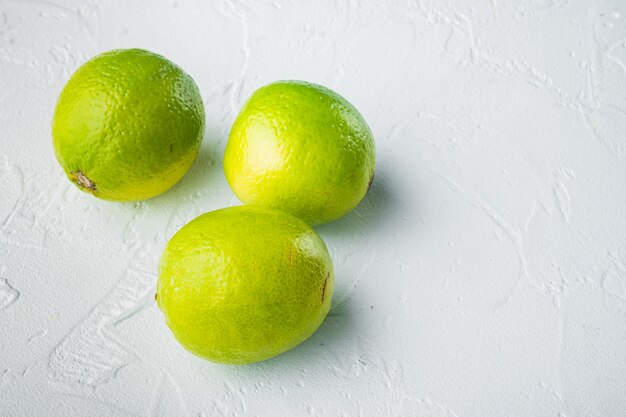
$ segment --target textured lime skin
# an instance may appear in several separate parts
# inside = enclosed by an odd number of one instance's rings
[[[374,140],[371,131],[362,116],[345,98],[325,87],[301,81],[279,81],[261,88],[254,92],[239,114],[231,130],[225,153],[224,168],[227,179],[235,194],[244,203],[277,208],[297,216],[312,224],[326,223],[338,219],[356,206],[366,194],[373,178],[375,165]]]
[[[115,50],[98,55],[80,67],[72,76],[60,94],[53,117],[52,132],[55,154],[69,179],[81,189],[105,200],[132,201],[148,199],[165,191],[181,179],[193,163],[198,153],[204,132],[205,120],[204,106],[196,83],[182,69],[162,56],[140,49]]]
[[[168,325],[180,343],[192,353],[215,362],[234,364],[250,363],[271,358],[294,347],[309,337],[320,325],[329,311],[334,279],[332,264],[325,244],[310,226],[298,218],[277,210],[252,206],[239,206],[205,213],[181,228],[168,243],[161,258],[157,288],[157,303],[164,314]]]

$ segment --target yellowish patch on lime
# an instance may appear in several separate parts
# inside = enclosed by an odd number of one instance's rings
[[[297,216],[312,224],[326,223],[338,219],[354,208],[366,194],[373,178],[375,165],[374,140],[371,131],[362,116],[345,98],[325,87],[301,81],[279,81],[261,88],[254,93],[242,109],[232,127],[225,153],[224,168],[228,182],[239,199],[244,203],[277,208]]]
[[[307,223],[286,213],[271,209],[251,206],[243,206],[222,209],[202,215],[181,228],[168,243],[161,258],[157,288],[157,303],[164,314],[168,325],[180,343],[192,353],[215,362],[234,364],[255,362],[271,358],[296,346],[316,331],[329,311],[333,287],[333,270],[331,260],[324,242]]]
[[[176,65],[162,56],[141,49],[126,49],[107,52],[92,58],[74,73],[60,94],[53,118],[52,132],[55,154],[69,179],[82,190],[102,199],[124,201],[144,200],[164,192],[180,180],[192,165],[198,153],[204,132],[205,122],[204,106],[198,89],[192,78]]]

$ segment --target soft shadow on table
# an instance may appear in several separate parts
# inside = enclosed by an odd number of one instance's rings
[[[337,351],[341,346],[345,346],[345,339],[347,335],[354,333],[354,306],[352,301],[349,297],[343,302],[332,307],[323,323],[315,333],[308,339],[292,350],[281,355],[282,359],[280,359],[296,365],[302,365],[303,358],[310,358],[323,360],[329,351]],[[313,360],[308,364],[313,365]]]
[[[169,190],[158,196],[143,203],[152,206],[179,206],[181,202],[188,202],[197,198],[211,191],[215,192],[215,188],[223,181],[223,144],[219,141],[220,135],[217,131],[205,133],[203,144],[195,161],[191,168],[183,178]]]
[[[396,213],[390,178],[386,174],[383,167],[376,168],[376,170],[373,182],[369,191],[359,205],[339,220],[327,224],[321,225],[315,227],[317,231],[326,236],[342,236],[355,234],[355,232],[366,236],[378,229],[391,217]]]
[[[258,379],[260,374],[270,378],[274,375],[283,375],[287,369],[291,373],[313,367],[314,368],[321,364],[328,363],[328,356],[334,352],[339,352],[343,349],[348,349],[353,345],[345,343],[346,337],[353,337],[355,333],[353,315],[354,307],[349,299],[332,309],[317,331],[309,338],[294,348],[273,358],[264,361],[240,366],[207,364],[197,363],[202,366],[218,366],[228,374],[237,374],[246,379],[251,378]]]
[[[398,202],[394,197],[391,186],[392,182],[387,174],[383,169],[379,168],[369,191],[363,200],[355,209],[339,220],[316,228],[326,242],[334,262],[335,275],[335,291],[333,303],[333,308],[342,303],[348,297],[360,281],[373,279],[368,270],[371,263],[375,261],[377,242],[385,239],[391,234],[396,233],[393,223],[398,224],[396,217],[401,213],[397,208]]]

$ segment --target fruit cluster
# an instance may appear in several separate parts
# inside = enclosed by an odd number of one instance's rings
[[[170,329],[182,345],[196,355],[221,363],[248,363],[271,358],[298,345],[317,330],[330,309],[334,276],[327,247],[310,225],[332,222],[353,209],[367,193],[374,175],[375,157],[373,136],[363,117],[346,99],[328,88],[303,81],[279,81],[262,87],[252,94],[233,124],[224,155],[224,173],[234,193],[245,205],[205,213],[181,228],[168,243],[160,260],[156,299]],[[187,173],[199,151],[205,128],[205,109],[196,83],[179,67],[162,56],[141,49],[113,50],[94,57],[74,73],[60,94],[53,118],[52,134],[55,153],[68,178],[80,189],[101,199],[120,201],[145,200],[167,191]]]

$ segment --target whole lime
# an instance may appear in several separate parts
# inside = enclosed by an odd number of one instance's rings
[[[88,61],[75,72],[62,90],[54,113],[52,127],[53,144],[56,156],[69,179],[82,190],[106,200],[131,201],[148,199],[165,191],[181,179],[191,166],[197,156],[204,132],[205,120],[204,106],[198,89],[192,78],[176,65],[162,56],[140,49],[123,49],[103,53]]]
[[[234,364],[255,362],[271,358],[296,346],[315,332],[329,311],[333,287],[333,272],[331,260],[324,242],[308,224],[293,216],[273,209],[250,206],[240,206],[213,211],[200,216],[180,229],[168,243],[161,258],[157,288],[157,303],[165,316],[167,324],[180,343],[192,353],[215,362]]]
[[[278,81],[255,91],[242,109],[233,125],[225,151],[224,168],[227,179],[235,194],[244,203],[277,208],[297,216],[312,224],[326,223],[338,219],[355,207],[366,194],[373,178],[375,165],[374,140],[370,129],[360,113],[345,98],[325,87],[301,81]]]

